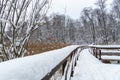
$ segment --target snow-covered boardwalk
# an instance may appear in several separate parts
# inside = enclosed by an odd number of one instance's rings
[[[78,47],[80,46],[78,45],[71,45],[73,46],[68,46],[64,48],[51,51],[50,51],[40,54],[35,55],[22,58],[15,59],[0,63],[0,80],[40,80],[46,75],[55,67],[69,55],[70,55],[72,51],[73,51]],[[49,79],[45,79],[43,80],[47,80]]]
[[[77,66],[75,68],[74,74],[72,78],[72,80],[120,80],[120,65],[116,64],[105,64],[101,62],[96,58],[89,52],[89,49],[87,49],[83,50],[80,54],[79,59],[77,63]]]
[[[93,80],[120,80],[120,64],[105,64],[103,63],[92,55],[89,50],[90,49],[82,49],[87,47],[76,45],[72,45],[64,48],[51,51],[40,54],[35,55],[22,58],[15,59],[0,63],[0,80],[54,80],[51,78],[54,78],[56,80]],[[60,69],[62,66],[62,69],[64,73],[60,73],[56,74],[55,73],[58,69],[57,70],[58,65]],[[63,67],[63,65],[65,62],[66,61],[65,67]],[[52,75],[48,78],[46,78],[50,75]],[[76,62],[77,60],[77,64],[76,66]],[[61,75],[57,75],[59,74],[61,74]]]

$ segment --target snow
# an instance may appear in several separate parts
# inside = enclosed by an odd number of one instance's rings
[[[51,68],[53,68],[65,58],[75,49],[80,46],[76,45],[73,45],[71,46],[70,46],[60,49],[47,52],[40,54],[35,55],[22,58],[18,58],[18,59],[11,60],[4,62],[0,63],[0,80],[40,80],[48,73],[53,69]]]
[[[76,65],[74,73],[72,80],[120,80],[120,65],[116,64],[105,64],[100,61],[91,54],[90,55],[89,49],[87,49],[83,50],[80,54],[79,59],[77,63],[77,67]]]
[[[120,51],[116,50],[101,50],[102,55],[103,54],[105,53],[110,54],[108,53],[115,54],[120,54]]]
[[[0,44],[0,49],[2,46],[2,44]]]
[[[120,47],[120,45],[90,45],[88,46],[100,47]]]
[[[100,57],[104,60],[120,60],[120,56],[110,56],[104,55],[106,56],[102,56]]]
[[[94,47],[99,48],[103,47],[101,48],[120,48],[120,45],[89,45],[89,47]]]

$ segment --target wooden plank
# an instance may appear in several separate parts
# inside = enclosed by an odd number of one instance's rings
[[[120,55],[120,51],[105,51],[101,50],[101,55],[118,55],[119,56]]]
[[[112,51],[106,50],[101,50],[101,53],[116,53],[120,54],[120,51],[114,51],[116,50]]]
[[[0,55],[0,57],[3,57],[3,55]]]
[[[100,60],[111,61],[120,61],[120,60],[114,59],[102,59]]]

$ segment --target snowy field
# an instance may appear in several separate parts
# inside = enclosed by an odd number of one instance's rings
[[[72,79],[73,80],[120,80],[120,65],[116,64],[105,64],[101,62],[96,58],[92,55],[90,53],[88,49],[83,50],[80,54],[79,59],[77,63],[77,65],[75,69],[74,76]]]
[[[65,58],[75,49],[80,46],[76,45],[72,45],[74,46],[70,46],[60,49],[51,51],[36,55],[25,57],[24,58],[20,58],[4,62],[0,63],[0,80],[41,80],[46,74],[52,70],[52,68],[53,68]]]

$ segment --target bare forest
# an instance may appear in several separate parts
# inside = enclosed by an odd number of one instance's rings
[[[50,15],[46,15],[49,11],[50,6],[52,5],[52,1],[50,0],[0,0],[0,45],[1,49],[0,52],[6,60],[25,56],[46,51],[63,47],[71,44],[75,44],[79,45],[84,44],[120,44],[120,0],[113,0],[112,4],[111,4],[109,10],[107,7],[106,0],[97,0],[95,4],[96,8],[89,7],[85,7],[80,14],[80,17],[76,20],[65,14],[54,13]]]

